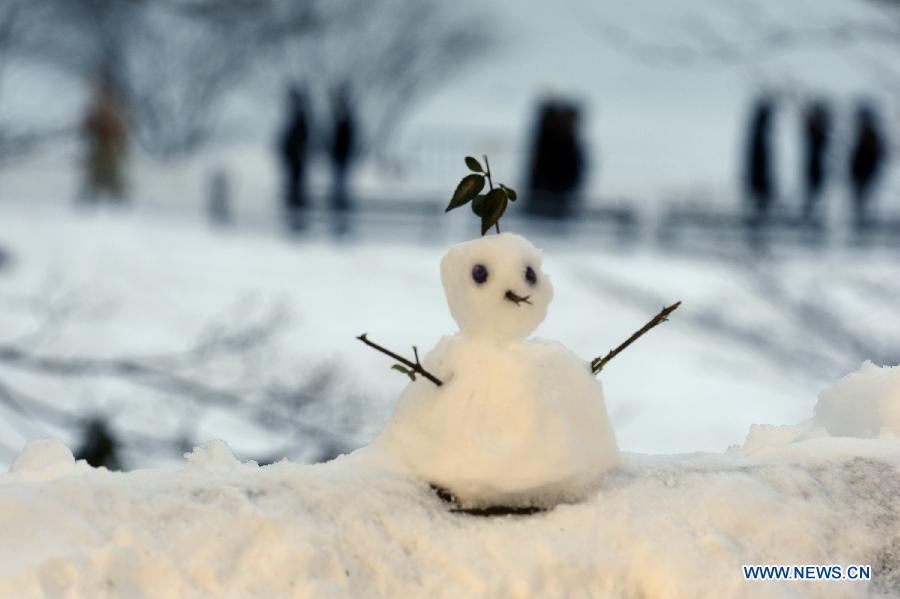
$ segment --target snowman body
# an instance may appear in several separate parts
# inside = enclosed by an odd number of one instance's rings
[[[377,441],[407,464],[420,477],[453,493],[464,506],[497,505],[547,505],[580,499],[600,474],[619,463],[619,451],[606,410],[601,383],[592,376],[590,365],[557,342],[525,339],[544,318],[554,291],[548,276],[540,270],[542,255],[526,239],[509,233],[460,244],[451,249],[441,263],[442,279],[450,308],[461,332],[443,338],[425,358],[423,365],[445,383],[439,387],[422,377],[411,383],[401,395],[394,415]]]

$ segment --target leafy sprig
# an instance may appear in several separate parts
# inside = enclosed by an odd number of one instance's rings
[[[485,235],[491,227],[495,227],[497,233],[500,232],[499,221],[505,212],[509,201],[516,201],[517,197],[515,190],[503,184],[494,185],[487,155],[483,155],[484,166],[475,158],[471,156],[465,156],[465,164],[472,173],[464,177],[457,186],[445,213],[471,202],[472,211],[481,219],[481,234]],[[481,193],[484,189],[486,182],[488,186],[488,193]]]

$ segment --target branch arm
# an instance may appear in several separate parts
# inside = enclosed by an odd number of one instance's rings
[[[396,360],[435,384],[437,386],[442,386],[443,382],[424,368],[419,361],[417,348],[413,345],[413,349],[416,361],[413,362],[369,340],[366,333],[356,337],[365,344]]]
[[[669,315],[681,305],[681,300],[669,306],[664,308],[652,319],[648,322],[640,329],[633,334],[625,341],[602,357],[597,357],[591,361],[591,370],[594,375],[598,374],[608,362],[639,338],[653,328],[663,322],[667,320]]]

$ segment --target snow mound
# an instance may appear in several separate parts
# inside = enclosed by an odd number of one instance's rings
[[[126,473],[87,468],[77,474],[42,481],[26,480],[18,471],[0,476],[0,528],[6,550],[0,559],[0,596],[157,596],[328,597],[465,596],[534,597],[622,596],[631,597],[743,597],[760,596],[861,597],[894,593],[900,585],[900,445],[896,440],[818,437],[790,444],[799,452],[771,450],[765,458],[737,455],[625,456],[622,468],[606,474],[590,498],[531,516],[483,518],[455,512],[427,487],[372,446],[323,465],[303,466],[284,461],[264,467],[240,466],[221,441],[189,453],[190,462],[178,471],[142,470]],[[872,564],[872,581],[749,582],[743,579],[742,564]],[[43,444],[26,449],[25,455],[58,453],[59,445]]]
[[[900,436],[900,366],[879,367],[866,360],[858,370],[847,375],[819,394],[819,400],[816,405],[814,418],[798,424],[781,426],[753,424],[742,447],[732,450],[749,456],[760,454],[764,455],[775,448],[786,451],[803,452],[797,447],[789,447],[801,441],[826,437],[842,437],[859,439],[884,438],[895,438]]]
[[[879,367],[867,360],[858,370],[849,374],[821,393],[815,409],[815,420],[817,424],[826,428],[831,435],[869,438],[881,435],[900,435],[900,366],[888,367]]]
[[[11,466],[10,473],[23,480],[44,481],[88,470],[91,468],[83,461],[76,462],[72,452],[61,440],[53,438],[37,439],[29,441]]]
[[[796,441],[819,436],[829,436],[824,428],[816,428],[811,420],[795,425],[778,426],[774,425],[753,424],[741,449],[744,453],[749,454],[769,448],[786,445]]]
[[[236,459],[227,443],[222,440],[212,440],[204,444],[194,448],[191,452],[185,453],[184,456],[189,466],[197,469],[206,470],[232,470],[244,467],[254,468],[258,466],[257,462],[250,461],[246,463],[242,463]]]
[[[14,462],[11,468],[12,472],[38,471],[61,466],[66,467],[76,464],[72,451],[59,440],[54,438],[32,440],[28,442],[21,453]]]

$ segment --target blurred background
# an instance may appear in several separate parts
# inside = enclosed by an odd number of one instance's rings
[[[4,0],[0,5],[0,466],[9,465],[28,438],[59,436],[92,464],[124,469],[176,463],[196,442],[225,438],[241,459],[319,461],[361,446],[377,435],[407,381],[386,358],[353,339],[361,332],[401,353],[433,347],[441,335],[455,331],[441,289],[437,263],[450,245],[479,235],[479,220],[466,208],[443,214],[457,181],[467,173],[462,157],[488,155],[494,177],[519,191],[500,225],[543,246],[557,293],[538,335],[562,342],[588,360],[616,346],[667,303],[685,301],[671,319],[611,362],[601,377],[622,448],[638,452],[721,451],[742,441],[751,423],[790,424],[810,417],[818,391],[868,358],[879,364],[900,363],[900,3],[896,0],[686,0],[680,3],[565,0],[560,2],[391,0]]]

